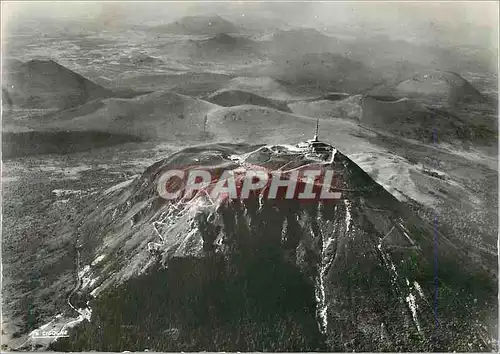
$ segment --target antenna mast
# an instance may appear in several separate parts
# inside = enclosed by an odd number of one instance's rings
[[[318,141],[318,137],[319,125],[319,119],[317,119],[316,124],[316,128],[314,137],[314,141]]]

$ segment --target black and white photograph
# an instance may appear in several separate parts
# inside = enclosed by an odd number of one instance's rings
[[[192,1],[1,1],[1,352],[499,352],[498,236],[498,91],[499,1]]]

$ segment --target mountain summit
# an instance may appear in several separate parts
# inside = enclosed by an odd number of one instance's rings
[[[331,161],[312,160],[308,152],[291,145],[256,146],[219,144],[185,149],[152,165],[130,185],[113,188],[98,200],[98,208],[91,208],[78,227],[78,244],[88,286],[78,291],[95,297],[92,321],[74,330],[71,341],[60,339],[53,348],[60,350],[118,350],[122,348],[163,350],[275,350],[325,350],[330,351],[375,350],[478,350],[491,347],[485,325],[496,297],[495,284],[470,265],[463,250],[386,191],[346,156],[334,149]],[[219,173],[228,170],[249,170],[257,168],[276,170],[300,168],[314,165],[334,171],[343,197],[334,203],[302,203],[297,200],[267,200],[255,196],[245,200],[211,201],[202,194],[188,203],[175,203],[158,197],[157,185],[166,170],[202,168]],[[152,317],[144,320],[140,313],[143,305]],[[110,335],[99,335],[100,326],[106,326]],[[456,338],[470,338],[459,343]]]

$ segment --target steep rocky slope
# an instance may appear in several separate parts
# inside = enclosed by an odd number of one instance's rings
[[[186,149],[154,164],[130,185],[114,188],[97,200],[95,205],[77,224],[78,249],[81,256],[81,275],[85,280],[78,292],[98,297],[89,304],[94,307],[92,320],[72,332],[70,341],[62,338],[53,348],[60,350],[185,350],[323,350],[332,351],[405,350],[492,350],[489,331],[495,317],[496,289],[494,281],[475,267],[457,241],[440,233],[439,226],[426,223],[386,191],[341,152],[335,150],[332,161],[320,163],[287,146],[210,145]],[[343,196],[333,203],[262,199],[256,195],[245,200],[211,199],[201,191],[191,200],[171,202],[158,197],[157,186],[162,173],[173,168],[201,168],[220,175],[224,170],[245,171],[253,169],[275,170],[311,167],[333,170],[337,176],[335,187]],[[101,325],[108,329],[107,334],[100,331]]]

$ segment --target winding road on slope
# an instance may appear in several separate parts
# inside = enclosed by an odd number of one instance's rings
[[[54,325],[50,332],[63,333],[68,326],[72,326],[84,320],[82,319],[88,318],[88,315],[81,310],[74,306],[71,299],[76,292],[80,289],[82,282],[80,274],[80,248],[77,244],[75,247],[76,251],[76,261],[75,266],[76,283],[73,289],[66,298],[67,303],[71,309],[78,313],[78,317],[67,322],[63,324],[61,323],[62,327],[59,329],[57,329],[58,325],[54,324]],[[15,351],[19,350],[27,345],[31,341],[32,346],[35,344],[33,340],[38,338],[42,339],[51,339],[56,340],[60,337],[56,336],[52,337],[48,336],[35,337],[34,334],[37,331],[45,330],[49,325],[53,324],[58,318],[57,316],[47,323],[39,327],[35,330],[30,333],[25,341],[14,349]],[[76,241],[78,244],[78,236]]]

